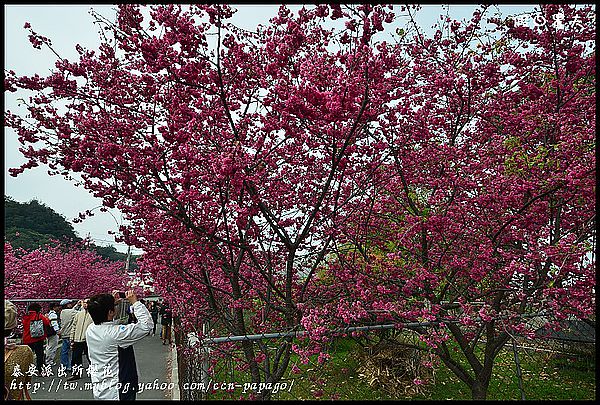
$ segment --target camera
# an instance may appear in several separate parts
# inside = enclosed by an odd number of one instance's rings
[[[121,298],[125,298],[125,292],[120,291],[119,293],[118,291],[118,297]]]

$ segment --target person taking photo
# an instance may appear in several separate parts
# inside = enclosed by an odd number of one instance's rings
[[[138,323],[120,324],[114,321],[116,304],[120,302],[119,292],[114,290],[112,294],[102,294],[91,297],[88,302],[87,309],[93,321],[86,331],[86,338],[90,363],[90,370],[94,399],[119,400],[134,400],[136,396],[137,386],[133,384],[137,379],[137,372],[135,364],[130,357],[122,355],[123,349],[127,349],[150,334],[153,324],[151,316],[148,310],[137,298],[132,289],[125,293],[125,299],[129,301],[133,313]]]

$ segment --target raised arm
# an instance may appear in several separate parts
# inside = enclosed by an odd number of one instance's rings
[[[126,297],[132,305],[131,307],[133,312],[138,321],[137,323],[121,325],[115,328],[114,337],[120,347],[127,347],[149,335],[152,329],[153,323],[150,312],[148,310],[141,302],[137,301],[137,298],[131,289],[130,291],[126,292]]]

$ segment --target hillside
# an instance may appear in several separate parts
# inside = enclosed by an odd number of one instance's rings
[[[66,218],[41,202],[34,200],[24,203],[18,202],[5,194],[4,211],[4,219],[5,241],[9,241],[14,248],[22,248],[28,251],[34,250],[49,243],[53,239],[69,244],[82,241]],[[91,248],[104,257],[114,261],[125,261],[127,255],[117,251],[114,246],[97,246],[92,243]],[[132,257],[132,268],[135,268],[135,257]]]

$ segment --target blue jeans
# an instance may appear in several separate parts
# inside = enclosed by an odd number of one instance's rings
[[[65,366],[67,370],[71,370],[71,359],[69,355],[70,347],[70,339],[68,338],[63,338],[60,358],[61,364]]]

